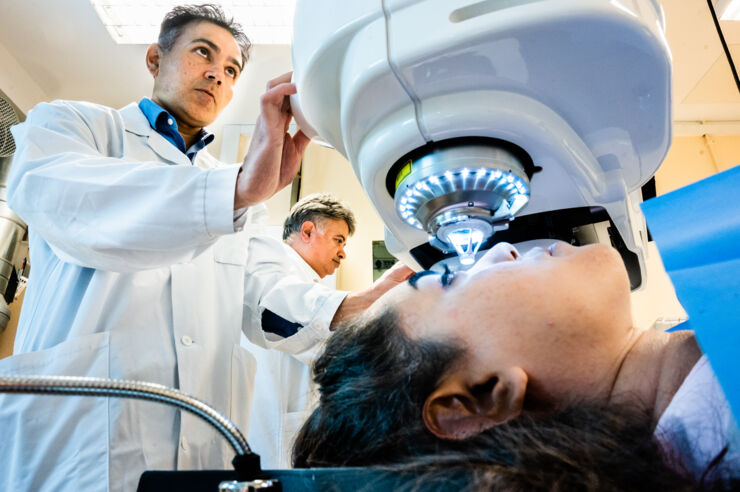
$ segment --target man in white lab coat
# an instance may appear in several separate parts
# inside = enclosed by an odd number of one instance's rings
[[[393,267],[367,289],[355,292],[337,291],[318,282],[322,279],[333,274],[346,257],[345,244],[355,229],[355,217],[349,208],[331,194],[313,194],[304,198],[294,205],[284,223],[282,241],[266,235],[254,235],[249,242],[247,268],[248,274],[245,278],[245,316],[254,329],[246,331],[249,341],[246,345],[257,360],[255,394],[248,438],[250,445],[259,453],[266,468],[289,468],[292,441],[318,401],[311,375],[311,364],[323,346],[323,342],[340,321],[365,309],[388,290],[405,281],[414,272],[400,263]]]
[[[178,7],[165,17],[158,42],[147,49],[146,64],[154,79],[152,96],[118,110],[83,102],[58,101],[36,105],[25,122],[13,128],[17,149],[8,184],[8,203],[29,225],[31,272],[12,357],[0,361],[0,374],[48,374],[144,380],[174,387],[214,405],[244,430],[248,426],[254,358],[240,346],[247,247],[249,206],[262,202],[293,179],[309,139],[299,132],[292,136],[286,133],[291,116],[287,96],[296,92],[287,75],[272,81],[261,99],[261,111],[249,151],[242,165],[224,166],[202,149],[214,138],[204,131],[231,99],[233,87],[247,60],[249,42],[238,26],[227,20],[216,6]],[[198,418],[159,404],[121,399],[4,395],[0,399],[0,490],[134,491],[141,473],[148,469],[228,468],[234,453],[224,439]]]

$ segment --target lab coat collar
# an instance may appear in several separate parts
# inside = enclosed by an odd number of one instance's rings
[[[147,144],[162,158],[175,164],[192,165],[188,157],[157,132],[151,127],[148,120],[139,107],[137,103],[131,103],[120,110],[120,114],[123,119],[126,130],[134,134],[147,138]]]
[[[300,254],[289,245],[287,243],[283,243],[284,248],[288,251],[288,255],[292,256],[295,261],[294,263],[300,268],[303,278],[310,278],[314,282],[319,282],[321,279],[317,273],[303,258]]]

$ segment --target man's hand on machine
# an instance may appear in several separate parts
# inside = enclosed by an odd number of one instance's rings
[[[304,152],[311,140],[299,129],[292,137],[288,132],[292,115],[289,96],[296,93],[296,85],[290,82],[292,71],[268,82],[267,89],[260,99],[260,112],[249,149],[239,172],[236,185],[234,206],[235,210],[263,202],[290,183],[298,172]]]

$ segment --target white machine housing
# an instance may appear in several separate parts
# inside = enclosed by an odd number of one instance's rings
[[[644,277],[647,231],[639,207],[642,186],[653,176],[666,155],[671,141],[671,58],[665,35],[665,21],[658,0],[297,0],[293,44],[294,79],[299,93],[291,101],[298,124],[309,136],[324,140],[347,158],[386,226],[387,250],[408,264],[429,267],[432,260],[418,253],[431,239],[429,233],[412,226],[399,215],[390,184],[398,171],[398,160],[425,146],[470,137],[506,141],[523,150],[539,171],[530,176],[531,197],[512,223],[512,227],[524,217],[578,209],[613,224],[611,242],[620,242],[633,257],[632,286],[637,288]],[[607,228],[596,225],[592,232],[603,240]],[[552,230],[539,236],[558,237]],[[497,231],[488,246],[500,239]]]

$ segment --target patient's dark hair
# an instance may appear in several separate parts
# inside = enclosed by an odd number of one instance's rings
[[[424,400],[464,354],[464,350],[452,340],[410,340],[400,328],[397,314],[390,309],[373,318],[365,316],[356,318],[337,330],[328,341],[325,351],[314,365],[315,380],[320,387],[320,404],[301,429],[293,450],[294,467],[379,466],[390,470],[409,471],[420,474],[413,488],[418,491],[458,476],[465,478],[456,484],[455,490],[646,490],[715,490],[714,484],[697,484],[674,457],[668,456],[653,437],[653,425],[649,412],[633,407],[606,407],[582,405],[545,418],[520,417],[506,424],[499,425],[464,440],[443,440],[430,433],[421,418]]]
[[[301,431],[294,449],[294,462],[298,467],[327,465],[360,466],[367,464],[390,464],[418,452],[420,444],[416,431],[407,424],[419,420],[424,399],[437,385],[439,375],[447,371],[463,352],[456,344],[431,341],[411,341],[397,326],[397,316],[393,310],[389,310],[365,325],[362,316],[345,326],[331,337],[323,354],[314,364],[314,379],[321,389],[320,406],[311,416]],[[345,448],[337,440],[347,444]]]
[[[241,70],[248,60],[251,43],[239,23],[235,22],[233,18],[228,17],[219,5],[206,3],[198,5],[183,5],[174,7],[171,11],[166,14],[161,24],[158,39],[158,43],[164,52],[169,52],[177,39],[188,24],[195,22],[209,22],[225,29],[231,33],[240,48],[242,59]]]

